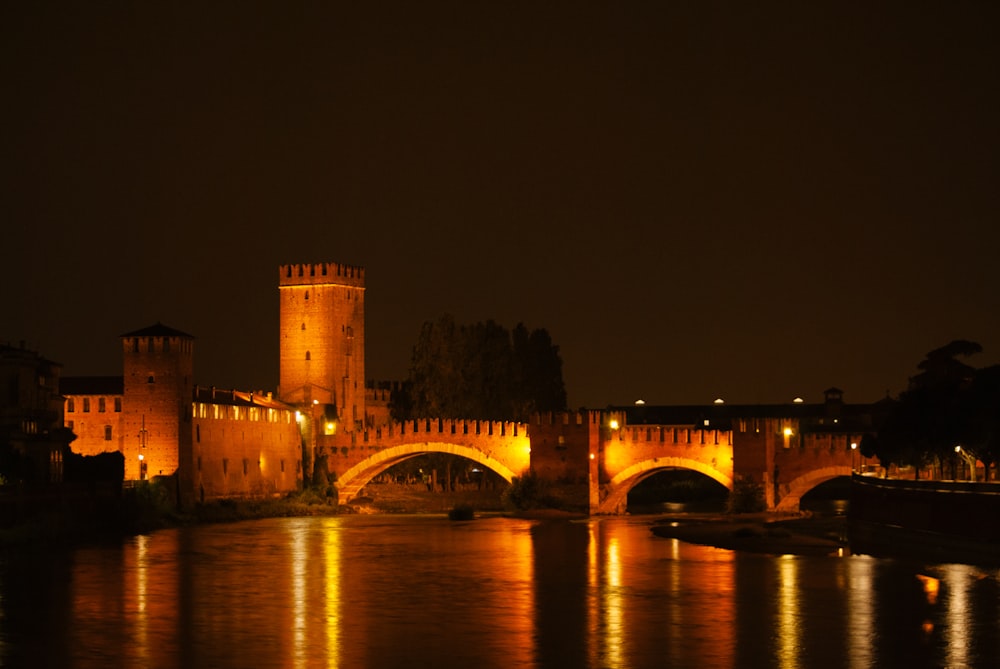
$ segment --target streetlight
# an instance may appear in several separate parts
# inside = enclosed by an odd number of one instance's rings
[[[857,449],[858,444],[855,442],[851,442],[850,446],[852,453],[852,472],[856,472],[857,470],[855,466],[855,453]]]

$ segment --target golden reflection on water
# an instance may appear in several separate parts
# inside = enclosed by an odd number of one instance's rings
[[[780,669],[799,669],[800,638],[802,631],[800,627],[799,600],[801,593],[798,580],[799,560],[794,556],[786,555],[778,559],[779,583],[778,618],[776,622],[778,642],[778,657]]]
[[[874,622],[874,607],[873,598],[874,592],[873,575],[874,559],[866,556],[852,556],[844,562],[848,569],[848,609],[849,625],[847,657],[852,668],[863,669],[873,666],[874,660],[872,655]]]
[[[325,603],[327,666],[334,668],[340,666],[340,641],[341,609],[340,584],[341,574],[340,563],[341,557],[340,532],[330,531],[324,533],[324,570],[326,589]]]
[[[617,519],[558,524],[497,518],[462,524],[434,518],[373,519],[371,518],[288,519],[158,532],[115,545],[78,549],[51,564],[20,563],[0,570],[0,665],[14,665],[30,651],[38,666],[99,667],[166,666],[385,667],[408,666],[463,667],[705,667],[771,666],[793,669],[833,666],[989,666],[998,643],[997,614],[1000,607],[998,575],[962,565],[937,565],[915,572],[909,565],[860,556],[838,559],[753,556],[651,537],[645,523]],[[17,626],[30,606],[46,607],[44,641],[55,649],[26,649],[26,625]],[[56,584],[40,602],[38,586],[12,586],[48,577]]]
[[[945,604],[946,636],[945,635],[947,667],[969,667],[968,651],[970,642],[969,631],[972,624],[969,608],[969,591],[974,581],[972,573],[973,568],[964,565],[950,564],[943,567],[948,586]]]
[[[149,655],[148,622],[147,601],[148,595],[147,587],[148,583],[149,561],[148,549],[149,539],[148,535],[138,535],[135,540],[135,565],[132,571],[134,576],[135,597],[136,652],[138,660],[148,666],[151,659]]]

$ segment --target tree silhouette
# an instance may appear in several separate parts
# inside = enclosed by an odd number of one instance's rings
[[[566,409],[566,397],[562,375],[562,363],[558,350],[545,329],[529,330],[520,322],[512,332],[491,320],[470,325],[457,325],[451,315],[444,315],[434,322],[424,323],[412,351],[408,380],[393,394],[390,407],[393,418],[400,420],[426,417],[524,421],[535,411],[559,411]]]
[[[917,366],[921,372],[910,378],[908,387],[886,413],[875,435],[869,435],[861,441],[862,452],[868,457],[877,456],[883,465],[942,466],[960,456],[967,462],[974,478],[976,459],[984,463],[988,474],[990,466],[1000,458],[1000,365],[977,369],[957,359],[981,352],[981,345],[971,341],[956,340],[940,348],[930,351]]]

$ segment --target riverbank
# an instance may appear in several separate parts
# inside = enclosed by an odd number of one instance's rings
[[[677,539],[690,543],[712,546],[718,548],[776,555],[788,554],[799,555],[832,555],[848,551],[847,536],[847,521],[844,516],[784,515],[762,513],[737,515],[719,514],[680,514],[656,519],[650,529],[656,537]]]

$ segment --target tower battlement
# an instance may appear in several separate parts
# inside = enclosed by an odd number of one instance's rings
[[[364,267],[338,263],[307,263],[305,264],[289,264],[279,266],[279,286],[321,285],[326,284],[351,286],[364,289]]]

